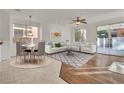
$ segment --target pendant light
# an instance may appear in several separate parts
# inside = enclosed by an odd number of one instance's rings
[[[31,20],[32,16],[29,16],[29,27],[27,32],[27,36],[33,36],[32,29]]]

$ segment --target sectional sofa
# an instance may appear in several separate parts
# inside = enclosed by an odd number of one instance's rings
[[[85,43],[79,44],[75,44],[77,43],[70,44],[70,47],[72,51],[77,51],[82,52],[89,53],[93,54],[96,53],[96,45],[94,44],[89,43],[87,42],[88,43],[83,44]],[[55,47],[54,44],[50,43],[46,43],[45,47],[45,51],[47,54],[51,54],[59,52],[66,51],[68,47],[68,45],[66,44],[60,43],[63,44],[59,47]]]

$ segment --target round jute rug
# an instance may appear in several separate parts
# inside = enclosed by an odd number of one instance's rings
[[[50,61],[48,57],[44,57],[46,58],[42,58],[39,62],[38,64],[37,60],[35,60],[31,62],[24,61],[23,58],[20,62],[20,58],[17,58],[17,60],[14,59],[10,61],[10,65],[14,67],[21,68],[34,68],[43,67],[48,65],[53,62],[52,61],[51,59]]]

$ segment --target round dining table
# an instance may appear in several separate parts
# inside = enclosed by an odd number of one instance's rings
[[[22,47],[26,47],[28,49],[35,49],[36,48],[36,44],[22,44]]]

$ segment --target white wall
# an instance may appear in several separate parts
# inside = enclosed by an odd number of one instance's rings
[[[67,40],[71,40],[71,27],[68,25],[52,24],[44,24],[43,27],[43,34],[42,32],[43,40],[45,40],[47,42],[51,40],[51,36],[50,38],[52,32],[61,32],[61,38],[60,36],[61,41],[65,41],[64,42]]]
[[[42,40],[45,40],[43,41],[48,42],[50,39],[50,25],[45,23],[42,25]]]
[[[61,38],[60,38],[62,42],[63,40],[65,42],[67,40],[71,40],[71,29],[68,25],[64,25],[54,24],[50,26],[50,34],[53,32],[60,32],[61,34]]]
[[[96,25],[94,24],[87,24],[86,29],[86,40],[87,42],[96,43]]]
[[[9,48],[10,44],[10,35],[9,22],[9,14],[1,10],[0,11],[0,40],[1,38],[4,42],[1,48],[1,59],[3,60],[11,58],[10,57],[10,46]]]

